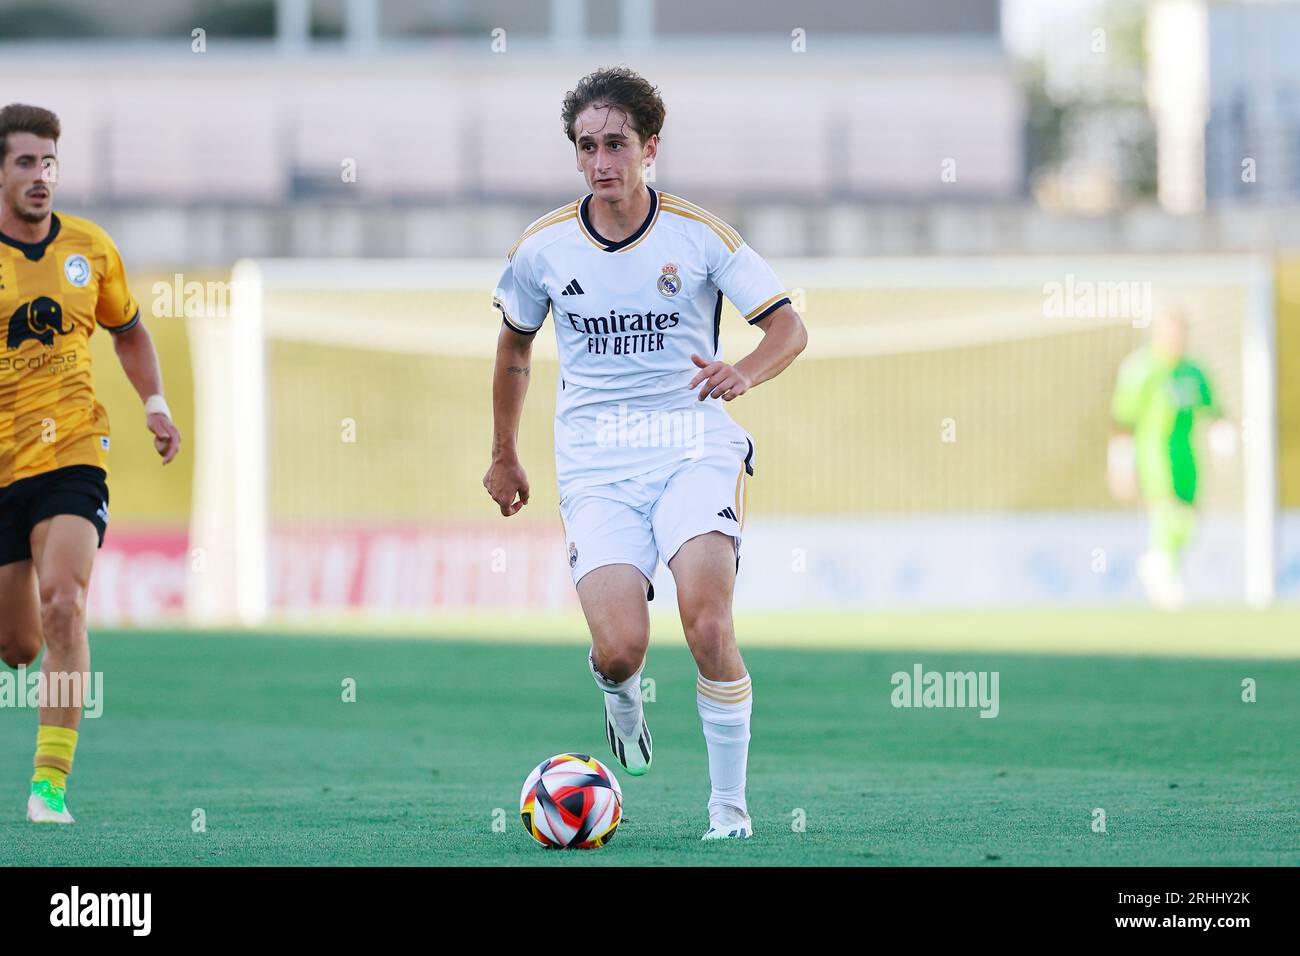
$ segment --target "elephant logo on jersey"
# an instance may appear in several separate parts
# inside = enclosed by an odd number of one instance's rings
[[[682,287],[682,281],[678,273],[678,267],[673,263],[669,262],[663,266],[661,275],[658,280],[658,291],[664,296],[670,298],[678,294]]]
[[[67,279],[74,287],[83,288],[88,284],[91,276],[91,267],[85,256],[76,254],[69,257],[65,262],[64,271]]]
[[[47,347],[52,347],[55,334],[65,335],[73,331],[73,325],[63,328],[63,314],[61,305],[53,299],[42,296],[32,302],[24,304],[17,309],[8,322],[7,346],[9,350],[17,349],[25,340],[37,340]]]

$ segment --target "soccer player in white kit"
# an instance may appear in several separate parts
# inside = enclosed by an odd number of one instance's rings
[[[529,500],[529,481],[517,455],[517,433],[529,376],[532,338],[551,313],[561,361],[555,420],[557,475],[569,565],[593,641],[587,663],[605,703],[605,734],[618,761],[634,776],[646,773],[652,762],[652,739],[643,714],[640,680],[649,640],[648,602],[659,559],[673,574],[683,629],[698,668],[697,703],[707,744],[711,782],[706,839],[751,836],[745,786],[752,701],[751,681],[735,641],[731,606],[745,515],[745,479],[754,473],[754,441],[717,400],[732,401],[783,371],[806,346],[806,330],[777,276],[728,224],[702,208],[646,185],[643,171],[655,161],[665,109],[656,89],[630,69],[599,69],[565,96],[561,118],[590,193],[533,222],[511,250],[492,303],[502,314],[493,384],[494,432],[491,465],[482,482],[505,516],[515,515]],[[765,335],[756,349],[733,365],[722,360],[718,345],[723,294]]]

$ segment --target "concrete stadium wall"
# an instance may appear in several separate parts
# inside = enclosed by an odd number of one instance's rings
[[[325,54],[279,57],[213,42],[201,53],[178,41],[169,53],[153,49],[57,57],[57,70],[39,52],[6,46],[0,56],[0,88],[6,102],[31,102],[54,109],[62,118],[60,188],[66,201],[185,205],[215,201],[262,205],[307,197],[362,206],[380,201],[448,203],[518,199],[563,202],[583,185],[559,116],[564,94],[603,60],[513,49],[494,55],[486,37],[481,46],[361,57]],[[997,48],[927,54],[924,47],[911,47],[911,56],[871,54],[850,46],[816,55],[792,53],[788,35],[764,44],[712,45],[653,55],[640,69],[660,88],[668,109],[656,175],[701,203],[740,196],[829,201],[847,197],[1007,199],[1023,193],[1023,99],[1011,63]]]
[[[770,257],[1221,252],[1261,252],[1300,247],[1300,207],[1279,207],[1265,210],[1226,206],[1200,216],[1174,216],[1152,208],[1138,208],[1100,217],[1061,216],[1024,204],[898,204],[858,201],[711,200],[661,177],[657,185],[702,205],[731,223],[755,249]],[[226,268],[242,257],[503,257],[529,223],[547,211],[586,193],[578,180],[570,191],[545,201],[487,201],[472,204],[303,202],[289,206],[207,203],[184,205],[143,202],[124,204],[60,200],[59,207],[99,222],[112,234],[129,262],[137,266]]]

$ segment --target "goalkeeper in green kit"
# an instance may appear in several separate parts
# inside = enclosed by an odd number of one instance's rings
[[[1108,474],[1112,491],[1118,498],[1131,500],[1139,488],[1150,517],[1149,549],[1139,562],[1138,573],[1151,604],[1168,609],[1180,608],[1186,599],[1180,571],[1182,555],[1194,532],[1198,478],[1195,425],[1206,417],[1214,421],[1208,436],[1211,449],[1224,459],[1236,453],[1236,433],[1215,401],[1205,371],[1184,356],[1186,323],[1183,315],[1174,309],[1158,313],[1152,326],[1150,343],[1127,357],[1120,368],[1110,410],[1121,431],[1111,439],[1108,457]]]

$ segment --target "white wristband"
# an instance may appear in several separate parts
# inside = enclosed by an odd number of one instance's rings
[[[160,413],[171,419],[170,410],[164,397],[160,394],[154,394],[146,400],[144,408],[147,416],[156,413]]]
[[[1112,436],[1108,443],[1107,450],[1107,462],[1109,472],[1113,475],[1120,475],[1132,473],[1136,466],[1136,456],[1134,440],[1130,434],[1117,434]]]

